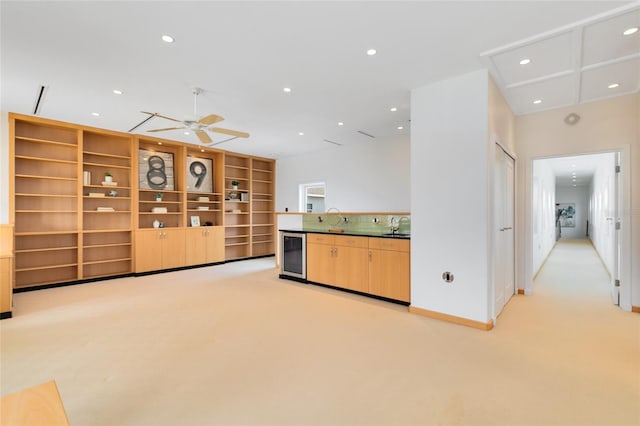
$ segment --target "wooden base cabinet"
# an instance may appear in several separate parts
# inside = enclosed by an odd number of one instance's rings
[[[384,238],[369,238],[369,293],[379,296],[405,302],[410,302],[410,240],[395,240]]]
[[[309,233],[307,237],[307,279],[310,281],[378,296],[404,302],[410,302],[410,241],[385,238],[341,236]]]
[[[4,255],[0,254],[0,319],[11,317],[12,307],[13,277],[13,257],[10,255]]]
[[[185,266],[186,262],[185,246],[186,242],[186,234],[184,229],[157,228],[149,230],[136,230],[135,269],[136,273],[180,267]]]
[[[307,278],[311,281],[361,292],[368,292],[368,261],[367,254],[368,237],[338,236],[319,234],[307,234]]]
[[[194,265],[221,262],[225,260],[224,229],[222,226],[214,226],[210,227],[195,227],[186,229],[186,265]]]

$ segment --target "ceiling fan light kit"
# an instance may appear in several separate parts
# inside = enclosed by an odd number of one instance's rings
[[[209,114],[197,120],[180,120],[156,113],[141,111],[143,113],[155,117],[161,118],[180,123],[182,123],[182,127],[172,127],[146,130],[149,132],[158,132],[174,130],[189,130],[195,133],[201,143],[207,145],[213,144],[213,141],[207,132],[212,132],[226,134],[234,137],[215,143],[217,144],[229,141],[238,138],[249,138],[249,133],[240,131],[216,127],[208,127],[214,124],[223,121],[224,117],[214,114]],[[192,92],[194,96],[194,117],[198,117],[197,110],[197,97],[203,90],[199,88],[194,88]]]

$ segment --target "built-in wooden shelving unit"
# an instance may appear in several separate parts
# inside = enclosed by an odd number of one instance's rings
[[[273,160],[243,155],[157,138],[128,134],[10,113],[10,210],[14,228],[15,256],[15,289],[121,275],[137,272],[273,254],[275,250],[274,199],[275,164]],[[202,228],[201,232],[185,232],[198,222]],[[106,181],[105,173],[111,175],[112,183]]]

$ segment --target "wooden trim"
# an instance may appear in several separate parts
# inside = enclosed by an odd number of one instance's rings
[[[441,320],[478,329],[487,331],[493,329],[493,321],[489,321],[485,323],[465,318],[442,313],[412,306],[409,306],[409,312],[412,313],[430,318]]]
[[[525,295],[525,290],[523,289],[518,288],[517,290],[517,294],[520,295]]]
[[[631,311],[635,313],[640,313],[640,306],[632,306],[632,307]]]

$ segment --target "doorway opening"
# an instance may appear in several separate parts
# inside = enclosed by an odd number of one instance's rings
[[[609,283],[612,302],[623,307],[627,302],[630,309],[630,293],[627,301],[626,286],[622,288],[628,261],[629,249],[625,250],[628,236],[628,224],[625,231],[624,205],[629,199],[624,197],[629,194],[624,178],[623,151],[608,152],[538,159],[533,160],[532,175],[531,223],[531,246],[532,280],[539,273],[548,258],[559,242],[566,248],[572,246],[568,243],[588,243],[597,252],[596,262],[601,262],[610,278]]]

